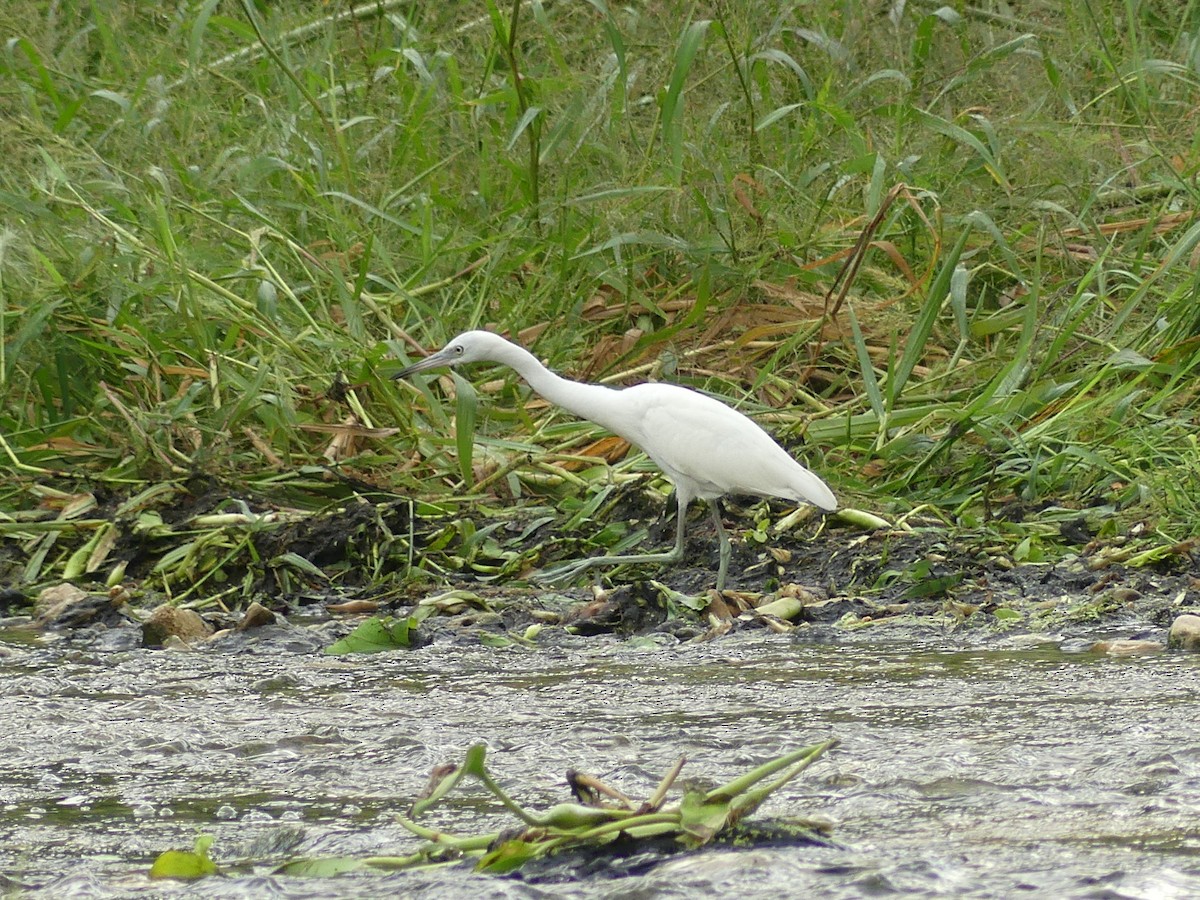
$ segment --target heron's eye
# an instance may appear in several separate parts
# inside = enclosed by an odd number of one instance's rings
[[[460,344],[454,347],[454,352],[459,355],[463,355],[464,349]]]

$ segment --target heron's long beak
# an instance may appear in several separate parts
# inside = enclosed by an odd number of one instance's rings
[[[418,372],[450,364],[450,358],[443,349],[402,369],[391,376],[392,380],[401,379]]]

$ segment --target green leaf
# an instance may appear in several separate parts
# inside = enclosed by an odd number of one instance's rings
[[[709,606],[709,599],[706,594],[696,595],[688,595],[674,589],[663,583],[651,580],[650,584],[656,589],[669,609],[674,604],[699,613],[704,611]]]
[[[969,61],[965,69],[958,74],[946,80],[932,100],[926,105],[930,108],[940,105],[945,97],[958,88],[991,71],[995,65],[1025,47],[1025,45],[1036,40],[1036,36],[1030,32],[1018,36],[1002,44],[987,49]]]
[[[717,799],[709,800],[703,791],[694,790],[686,792],[680,807],[680,825],[684,833],[680,839],[685,846],[694,847],[702,846],[710,841],[726,827],[730,811],[730,802]]]
[[[975,135],[965,128],[938,116],[920,109],[915,109],[914,113],[920,123],[960,145],[974,151],[979,158],[985,170],[989,172],[999,185],[1007,191],[1011,190],[1011,186],[1001,167],[1000,162],[992,151]]]
[[[805,104],[801,102],[781,106],[764,115],[754,126],[754,131],[759,132],[763,131],[775,122],[796,110],[803,108]]]
[[[23,321],[19,329],[14,333],[6,350],[7,355],[13,359],[20,358],[25,345],[43,340],[47,329],[56,319],[54,315],[59,306],[64,302],[65,298],[60,297],[41,302],[20,317]]]
[[[197,837],[192,851],[168,850],[159,855],[152,866],[149,875],[150,879],[163,879],[194,880],[218,873],[218,868],[207,855],[213,841],[212,835],[202,834]]]
[[[476,871],[487,872],[494,874],[505,874],[516,870],[526,862],[540,855],[539,846],[523,840],[513,839],[504,842],[481,858],[476,866]]]
[[[884,401],[869,353],[867,344],[851,302],[846,302],[845,307],[851,327],[853,340],[864,390],[872,409],[880,424],[880,438],[886,433],[887,415]]]
[[[196,17],[188,34],[188,57],[190,66],[194,69],[199,69],[201,61],[201,53],[204,35],[209,23],[210,18],[221,0],[207,0],[197,12]]]
[[[683,133],[681,124],[682,94],[684,84],[706,33],[712,20],[702,20],[690,24],[685,28],[675,52],[674,65],[662,102],[662,140],[670,155],[672,166],[673,180],[678,184],[682,178]]]
[[[368,866],[365,860],[348,857],[331,857],[325,858],[297,859],[284,864],[275,870],[275,874],[306,877],[332,877],[360,870]]]
[[[506,151],[511,151],[527,128],[533,123],[542,112],[541,108],[536,106],[532,106],[526,109],[514,128],[506,146]]]
[[[932,597],[940,597],[945,595],[962,581],[962,573],[954,573],[944,576],[925,578],[913,584],[902,593],[902,599],[918,599]]]
[[[27,38],[23,37],[9,42],[8,47],[10,53],[16,48],[23,52],[36,73],[43,94],[48,98],[57,109],[62,109],[63,103],[48,69],[34,43]]]
[[[1157,564],[1169,559],[1187,555],[1187,544],[1172,543],[1157,546],[1130,556],[1126,562],[1126,566],[1139,568],[1145,566]]]
[[[538,826],[566,831],[578,831],[591,828],[618,820],[629,820],[634,816],[634,812],[614,807],[605,807],[589,806],[573,802],[565,802],[554,806],[538,817]]]
[[[473,775],[480,778],[486,778],[487,776],[485,765],[486,759],[486,744],[480,743],[471,746],[468,750],[462,768],[465,773]]]
[[[325,653],[329,655],[343,655],[353,653],[373,653],[412,646],[412,641],[420,621],[415,615],[401,619],[395,619],[391,617],[377,617],[364,622],[348,635],[326,648]]]
[[[269,564],[272,568],[287,567],[293,568],[322,581],[328,581],[328,575],[308,559],[293,552],[287,552],[271,559]]]
[[[629,80],[627,64],[625,43],[605,0],[586,0],[604,16],[603,28],[610,42],[617,65],[617,76],[613,85],[614,94],[612,109],[613,120],[619,119],[625,112],[627,85]]]
[[[923,306],[910,332],[902,355],[894,371],[890,375],[887,385],[888,398],[894,406],[914,368],[924,355],[927,342],[932,333],[940,311],[950,292],[951,282],[971,231],[968,227],[963,230],[954,246],[944,260],[941,268],[930,286]]]

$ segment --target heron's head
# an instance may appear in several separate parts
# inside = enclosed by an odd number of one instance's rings
[[[392,379],[400,379],[421,371],[441,367],[451,367],[473,362],[488,360],[499,361],[498,353],[510,345],[506,340],[495,334],[484,331],[467,331],[455,337],[440,350],[402,369],[393,375]]]

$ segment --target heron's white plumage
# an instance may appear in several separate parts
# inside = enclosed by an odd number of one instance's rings
[[[829,512],[837,509],[837,500],[825,482],[795,460],[752,420],[715,398],[678,385],[651,382],[620,389],[571,381],[549,371],[531,353],[491,332],[469,331],[454,338],[441,350],[399,372],[397,378],[430,368],[488,360],[513,367],[540,396],[576,415],[596,423],[631,442],[652,458],[675,485],[679,510],[676,547],[668,554],[594,558],[572,565],[573,574],[590,566],[635,561],[677,561],[683,555],[683,519],[688,502],[697,497],[710,502],[721,543],[721,563],[717,588],[722,589],[730,549],[716,509],[716,499],[727,493],[744,493],[807,502]]]
[[[837,508],[836,499],[824,482],[792,458],[764,430],[746,416],[711,397],[683,387],[666,384],[644,384],[625,389],[630,408],[639,409],[643,438],[622,434],[653,458],[678,487],[686,483],[692,496],[711,501],[727,493],[745,493],[808,502],[830,512]]]

